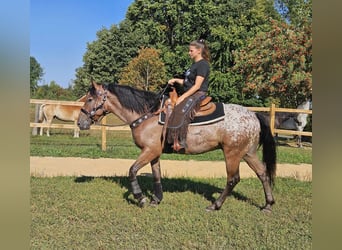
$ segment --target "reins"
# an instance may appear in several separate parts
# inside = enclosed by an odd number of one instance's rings
[[[107,99],[107,89],[105,89],[104,96],[101,104],[90,112],[87,111],[82,108],[81,107],[81,111],[87,115],[92,120],[94,125],[109,127],[119,127],[127,125],[126,123],[120,124],[119,125],[115,124],[97,124],[92,118],[95,116],[96,111],[102,108],[104,104]],[[152,117],[158,115],[161,111],[162,113],[163,109],[159,109],[158,111],[154,112],[152,112],[155,106],[153,106],[148,109],[146,113],[145,113],[137,119],[132,122],[129,126],[132,130],[138,126],[144,121]],[[169,86],[167,83],[166,85],[158,95],[158,100],[161,100],[166,91]],[[109,113],[105,110],[104,109],[103,117],[107,115]]]
[[[160,109],[155,112],[152,112],[155,106],[152,106],[148,111],[137,119],[135,120],[130,124],[129,125],[131,129],[133,129],[137,127],[146,120],[152,117],[157,115],[163,111],[163,108],[158,108]],[[158,99],[160,102],[165,92],[169,86],[167,83],[166,85],[158,95]]]

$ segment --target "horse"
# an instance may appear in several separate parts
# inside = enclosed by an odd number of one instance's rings
[[[51,104],[43,104],[40,106],[39,113],[39,122],[46,124],[51,125],[53,119],[55,118],[59,120],[66,121],[70,121],[74,122],[75,127],[74,132],[74,137],[77,138],[79,137],[79,129],[77,125],[77,121],[78,117],[81,107],[79,106],[73,105]],[[83,102],[87,96],[83,96],[76,101]],[[48,127],[46,131],[47,136],[50,136],[50,128]],[[40,136],[42,136],[44,127],[40,127]]]
[[[266,202],[264,206],[260,207],[262,211],[271,212],[272,206],[275,202],[272,192],[276,171],[276,145],[269,126],[262,116],[242,106],[234,104],[223,104],[225,116],[222,120],[203,126],[189,126],[186,141],[187,146],[183,154],[199,154],[217,149],[221,149],[225,157],[227,180],[225,188],[218,198],[205,209],[209,211],[219,210],[236,185],[240,181],[239,166],[241,159],[245,160],[249,166],[256,174],[262,184]],[[137,179],[137,172],[150,162],[153,178],[153,190],[149,204],[156,207],[163,200],[163,194],[161,181],[160,156],[164,152],[163,141],[163,126],[158,121],[157,111],[160,107],[160,97],[158,93],[151,92],[113,83],[106,85],[93,82],[89,89],[86,100],[78,118],[78,125],[81,130],[85,130],[109,113],[113,113],[125,123],[130,125],[133,139],[137,147],[141,149],[140,154],[129,170],[129,179],[131,186],[131,190],[138,206],[143,207],[148,204],[148,199],[143,193]],[[263,162],[257,157],[257,149],[262,145]]]
[[[299,113],[297,116],[297,120],[298,122],[296,123],[297,131],[301,131],[302,132],[307,124],[308,120],[308,114],[304,113]],[[305,101],[298,106],[297,109],[310,110],[312,109],[312,101],[308,99],[308,100]],[[298,147],[302,147],[302,140],[301,135],[298,135],[297,138],[297,143]]]
[[[304,113],[286,112],[276,112],[275,115],[275,120],[274,127],[277,129],[294,130],[302,132],[307,124],[308,114]],[[304,102],[297,106],[297,109],[308,110],[312,109],[311,108],[311,99],[310,101],[309,99],[304,101]],[[298,147],[302,147],[302,140],[301,135],[298,135],[297,138],[296,142]],[[263,113],[262,113],[268,122],[270,122],[270,118],[269,114]],[[278,137],[278,134],[276,134],[276,141]]]

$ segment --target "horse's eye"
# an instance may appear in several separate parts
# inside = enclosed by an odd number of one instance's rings
[[[87,102],[91,102],[92,100],[92,98],[89,98],[87,101]]]

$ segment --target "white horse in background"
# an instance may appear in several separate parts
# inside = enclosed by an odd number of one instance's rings
[[[303,131],[305,127],[307,124],[308,118],[308,114],[304,113],[298,113],[296,120],[297,119],[296,127],[297,131]],[[297,109],[310,110],[312,109],[312,104],[311,100],[307,100],[301,104],[297,107]],[[297,143],[298,147],[302,147],[301,135],[298,135],[297,138]]]
[[[307,124],[308,118],[308,114],[304,113],[281,112],[276,112],[275,115],[275,121],[274,128],[277,129],[294,130],[302,132]],[[312,109],[312,104],[311,100],[307,100],[302,103],[303,104],[298,105],[297,109],[308,110]],[[302,140],[301,135],[297,135],[297,145],[298,147],[302,147]],[[268,113],[267,114],[263,113],[263,114],[268,122],[270,121],[270,117]],[[276,139],[278,136],[278,134],[276,134]]]

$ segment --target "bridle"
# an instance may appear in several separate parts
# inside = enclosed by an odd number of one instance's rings
[[[109,113],[109,112],[105,110],[103,106],[107,99],[107,90],[105,90],[103,94],[96,95],[99,96],[103,96],[102,100],[99,106],[93,108],[90,112],[86,110],[82,107],[81,109],[81,113],[82,112],[94,123],[97,121],[94,118],[95,115],[98,110],[102,109],[103,113],[101,114],[104,116]]]
[[[107,88],[104,88],[104,93],[102,94],[96,94],[97,97],[103,95],[103,97],[102,101],[99,106],[93,108],[90,112],[86,110],[82,107],[81,110],[90,120],[91,118],[92,123],[96,123],[98,121],[93,118],[98,110],[102,109],[103,113],[100,115],[104,116],[108,114],[109,112],[103,108],[105,101],[106,103],[107,97]],[[156,115],[157,112],[158,114],[158,111],[152,114],[150,109],[149,111],[134,121],[130,124],[130,128],[133,129],[140,125],[142,122]],[[168,83],[158,95],[159,96],[158,99],[161,100],[166,90],[169,86]],[[121,126],[123,125],[118,125]]]

